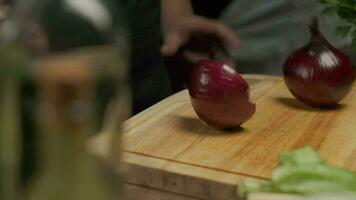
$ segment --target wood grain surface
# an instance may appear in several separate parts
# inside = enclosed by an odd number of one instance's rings
[[[125,190],[123,195],[119,197],[119,200],[199,200],[199,199],[182,196],[183,195],[163,191],[155,189],[151,189],[146,187],[135,185],[128,184],[126,185],[125,186]]]
[[[356,90],[355,86],[349,95],[334,109],[324,110],[317,109],[306,106],[294,99],[287,89],[282,79],[278,77],[246,75],[251,87],[251,97],[257,102],[257,109],[253,118],[243,125],[241,129],[228,132],[217,130],[200,121],[191,106],[190,99],[187,91],[180,92],[162,101],[128,120],[125,125],[124,138],[124,162],[126,166],[125,178],[127,182],[182,194],[201,199],[236,199],[236,185],[245,178],[269,179],[272,170],[277,166],[277,153],[283,151],[289,151],[306,145],[310,145],[318,150],[324,158],[334,165],[356,170],[356,121],[354,116],[356,112]]]
[[[260,193],[255,193],[257,194],[252,194],[248,196],[248,200],[307,200],[307,199],[300,196],[297,196],[285,194],[278,194]]]

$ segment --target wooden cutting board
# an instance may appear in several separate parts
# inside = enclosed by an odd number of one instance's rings
[[[200,121],[191,106],[189,96],[187,91],[180,92],[162,101],[128,120],[125,125],[124,138],[124,162],[126,166],[126,174],[125,178],[128,183],[154,188],[200,199],[236,199],[236,186],[242,179],[249,178],[268,179],[277,164],[277,153],[281,151],[288,151],[308,145],[317,149],[320,154],[332,164],[338,166],[356,170],[356,86],[351,92],[334,110],[322,110],[308,107],[294,99],[287,89],[282,78],[278,77],[247,75],[245,77],[251,85],[251,95],[257,104],[257,109],[253,118],[243,125],[241,129],[234,132],[226,132],[217,130]]]

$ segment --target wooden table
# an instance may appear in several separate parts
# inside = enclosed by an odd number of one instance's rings
[[[141,199],[148,200],[199,200],[198,198],[188,197],[183,195],[177,194],[172,193],[165,191],[149,188],[143,186],[139,186],[128,184],[127,183],[125,192],[123,196],[121,196],[120,200],[143,200]],[[259,193],[257,194],[253,194],[249,195],[248,200],[309,200],[299,196],[292,195],[286,194],[275,194]]]
[[[290,151],[308,145],[313,147],[328,161],[334,165],[355,170],[356,166],[356,91],[354,86],[348,96],[335,109],[323,110],[312,108],[304,105],[295,99],[286,88],[282,78],[278,77],[246,75],[245,77],[250,84],[252,98],[257,102],[257,109],[253,118],[243,125],[241,129],[234,132],[226,132],[217,130],[200,121],[191,106],[188,91],[183,91],[172,96],[151,107],[130,119],[125,123],[123,157],[126,167],[125,180],[135,189],[137,185],[153,189],[142,193],[160,193],[169,195],[178,194],[184,199],[224,199],[228,200],[236,199],[236,187],[240,181],[247,178],[268,179],[272,170],[277,166],[277,153],[283,151]],[[172,195],[171,199],[176,199]]]
[[[185,196],[183,195],[177,194],[170,192],[165,191],[146,187],[142,186],[127,184],[125,188],[125,192],[123,196],[120,200],[198,200],[200,199]]]

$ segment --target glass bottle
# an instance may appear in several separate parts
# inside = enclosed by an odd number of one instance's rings
[[[34,200],[75,200],[79,199],[94,200],[117,199],[122,186],[117,169],[119,160],[120,142],[120,124],[128,114],[128,84],[127,79],[129,51],[129,45],[126,39],[127,32],[124,24],[125,20],[123,12],[117,1],[102,0],[20,0],[16,7],[13,19],[19,28],[19,34],[16,44],[24,48],[28,57],[25,67],[25,79],[29,79],[34,89],[33,102],[35,121],[36,159],[37,161],[34,174],[28,183],[25,199]],[[94,138],[100,135],[105,135],[106,144],[97,143]]]
[[[19,78],[20,74],[18,69],[26,62],[26,55],[22,50],[12,43],[14,39],[13,35],[14,29],[7,23],[11,6],[8,1],[0,1],[0,199],[5,200],[17,200],[21,198],[20,179],[21,147],[21,139],[20,108],[20,97],[19,93],[20,89],[20,83]]]

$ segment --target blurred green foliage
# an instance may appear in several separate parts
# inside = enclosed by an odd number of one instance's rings
[[[356,1],[354,0],[321,0],[322,3],[326,6],[323,12],[324,14],[335,13],[342,19],[345,21],[345,24],[339,26],[336,30],[337,34],[341,36],[342,37],[346,37],[351,36],[352,38],[352,44],[356,49]]]

